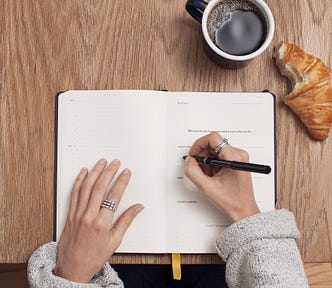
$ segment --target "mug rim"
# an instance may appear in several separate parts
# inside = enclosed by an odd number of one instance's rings
[[[265,16],[267,23],[267,34],[263,43],[260,48],[249,54],[243,55],[234,55],[227,53],[223,51],[214,44],[210,37],[208,33],[207,26],[207,22],[208,16],[211,11],[218,3],[224,0],[211,0],[206,7],[203,13],[202,22],[202,30],[205,40],[211,49],[220,56],[224,58],[229,60],[242,61],[246,61],[252,59],[256,57],[266,50],[270,44],[273,38],[275,27],[274,18],[270,9],[266,3],[262,0],[248,0],[257,6]]]

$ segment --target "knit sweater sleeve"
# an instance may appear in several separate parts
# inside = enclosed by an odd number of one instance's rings
[[[28,280],[31,288],[35,288],[54,287],[61,288],[65,288],[69,287],[74,288],[96,288],[100,287],[111,288],[122,288],[124,287],[123,283],[111,266],[107,262],[101,269],[93,278],[88,284],[73,282],[54,275],[52,271],[55,267],[56,263],[57,251],[57,242],[50,242],[38,248],[32,255],[29,260],[28,265]]]
[[[291,287],[295,288],[300,287],[308,287],[306,276],[300,254],[295,241],[300,237],[293,214],[285,209],[282,209],[250,216],[233,224],[226,229],[217,240],[217,249],[219,254],[226,263],[226,282],[230,288],[244,287],[251,288],[255,287],[264,288]]]

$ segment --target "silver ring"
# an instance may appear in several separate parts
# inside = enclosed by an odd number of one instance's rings
[[[103,208],[109,209],[110,210],[115,213],[117,210],[118,206],[119,205],[114,202],[114,201],[106,199],[104,200],[103,200],[100,207]]]
[[[214,148],[214,152],[218,155],[229,143],[227,138],[225,138]]]

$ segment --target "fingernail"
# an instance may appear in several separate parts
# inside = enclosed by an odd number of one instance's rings
[[[126,168],[125,170],[124,168],[123,174],[125,174],[125,175],[130,173],[130,169]]]
[[[83,167],[85,168],[82,168],[79,174],[80,176],[84,176],[87,172],[87,168]]]
[[[101,165],[106,163],[106,159],[104,158],[100,159],[97,163],[99,165]]]
[[[111,163],[112,165],[116,165],[120,162],[119,161],[118,159],[114,159]]]
[[[184,161],[186,165],[187,163],[188,165],[189,160],[190,162],[191,157],[189,156],[188,155]]]
[[[135,211],[136,215],[140,213],[144,208],[144,206],[143,205],[139,205],[136,209]]]

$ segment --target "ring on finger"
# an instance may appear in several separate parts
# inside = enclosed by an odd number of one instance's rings
[[[213,149],[216,154],[218,155],[229,143],[227,138],[225,138]]]
[[[111,200],[106,199],[104,200],[103,200],[100,207],[103,208],[109,209],[111,211],[115,213],[116,212],[118,208],[118,204]]]

